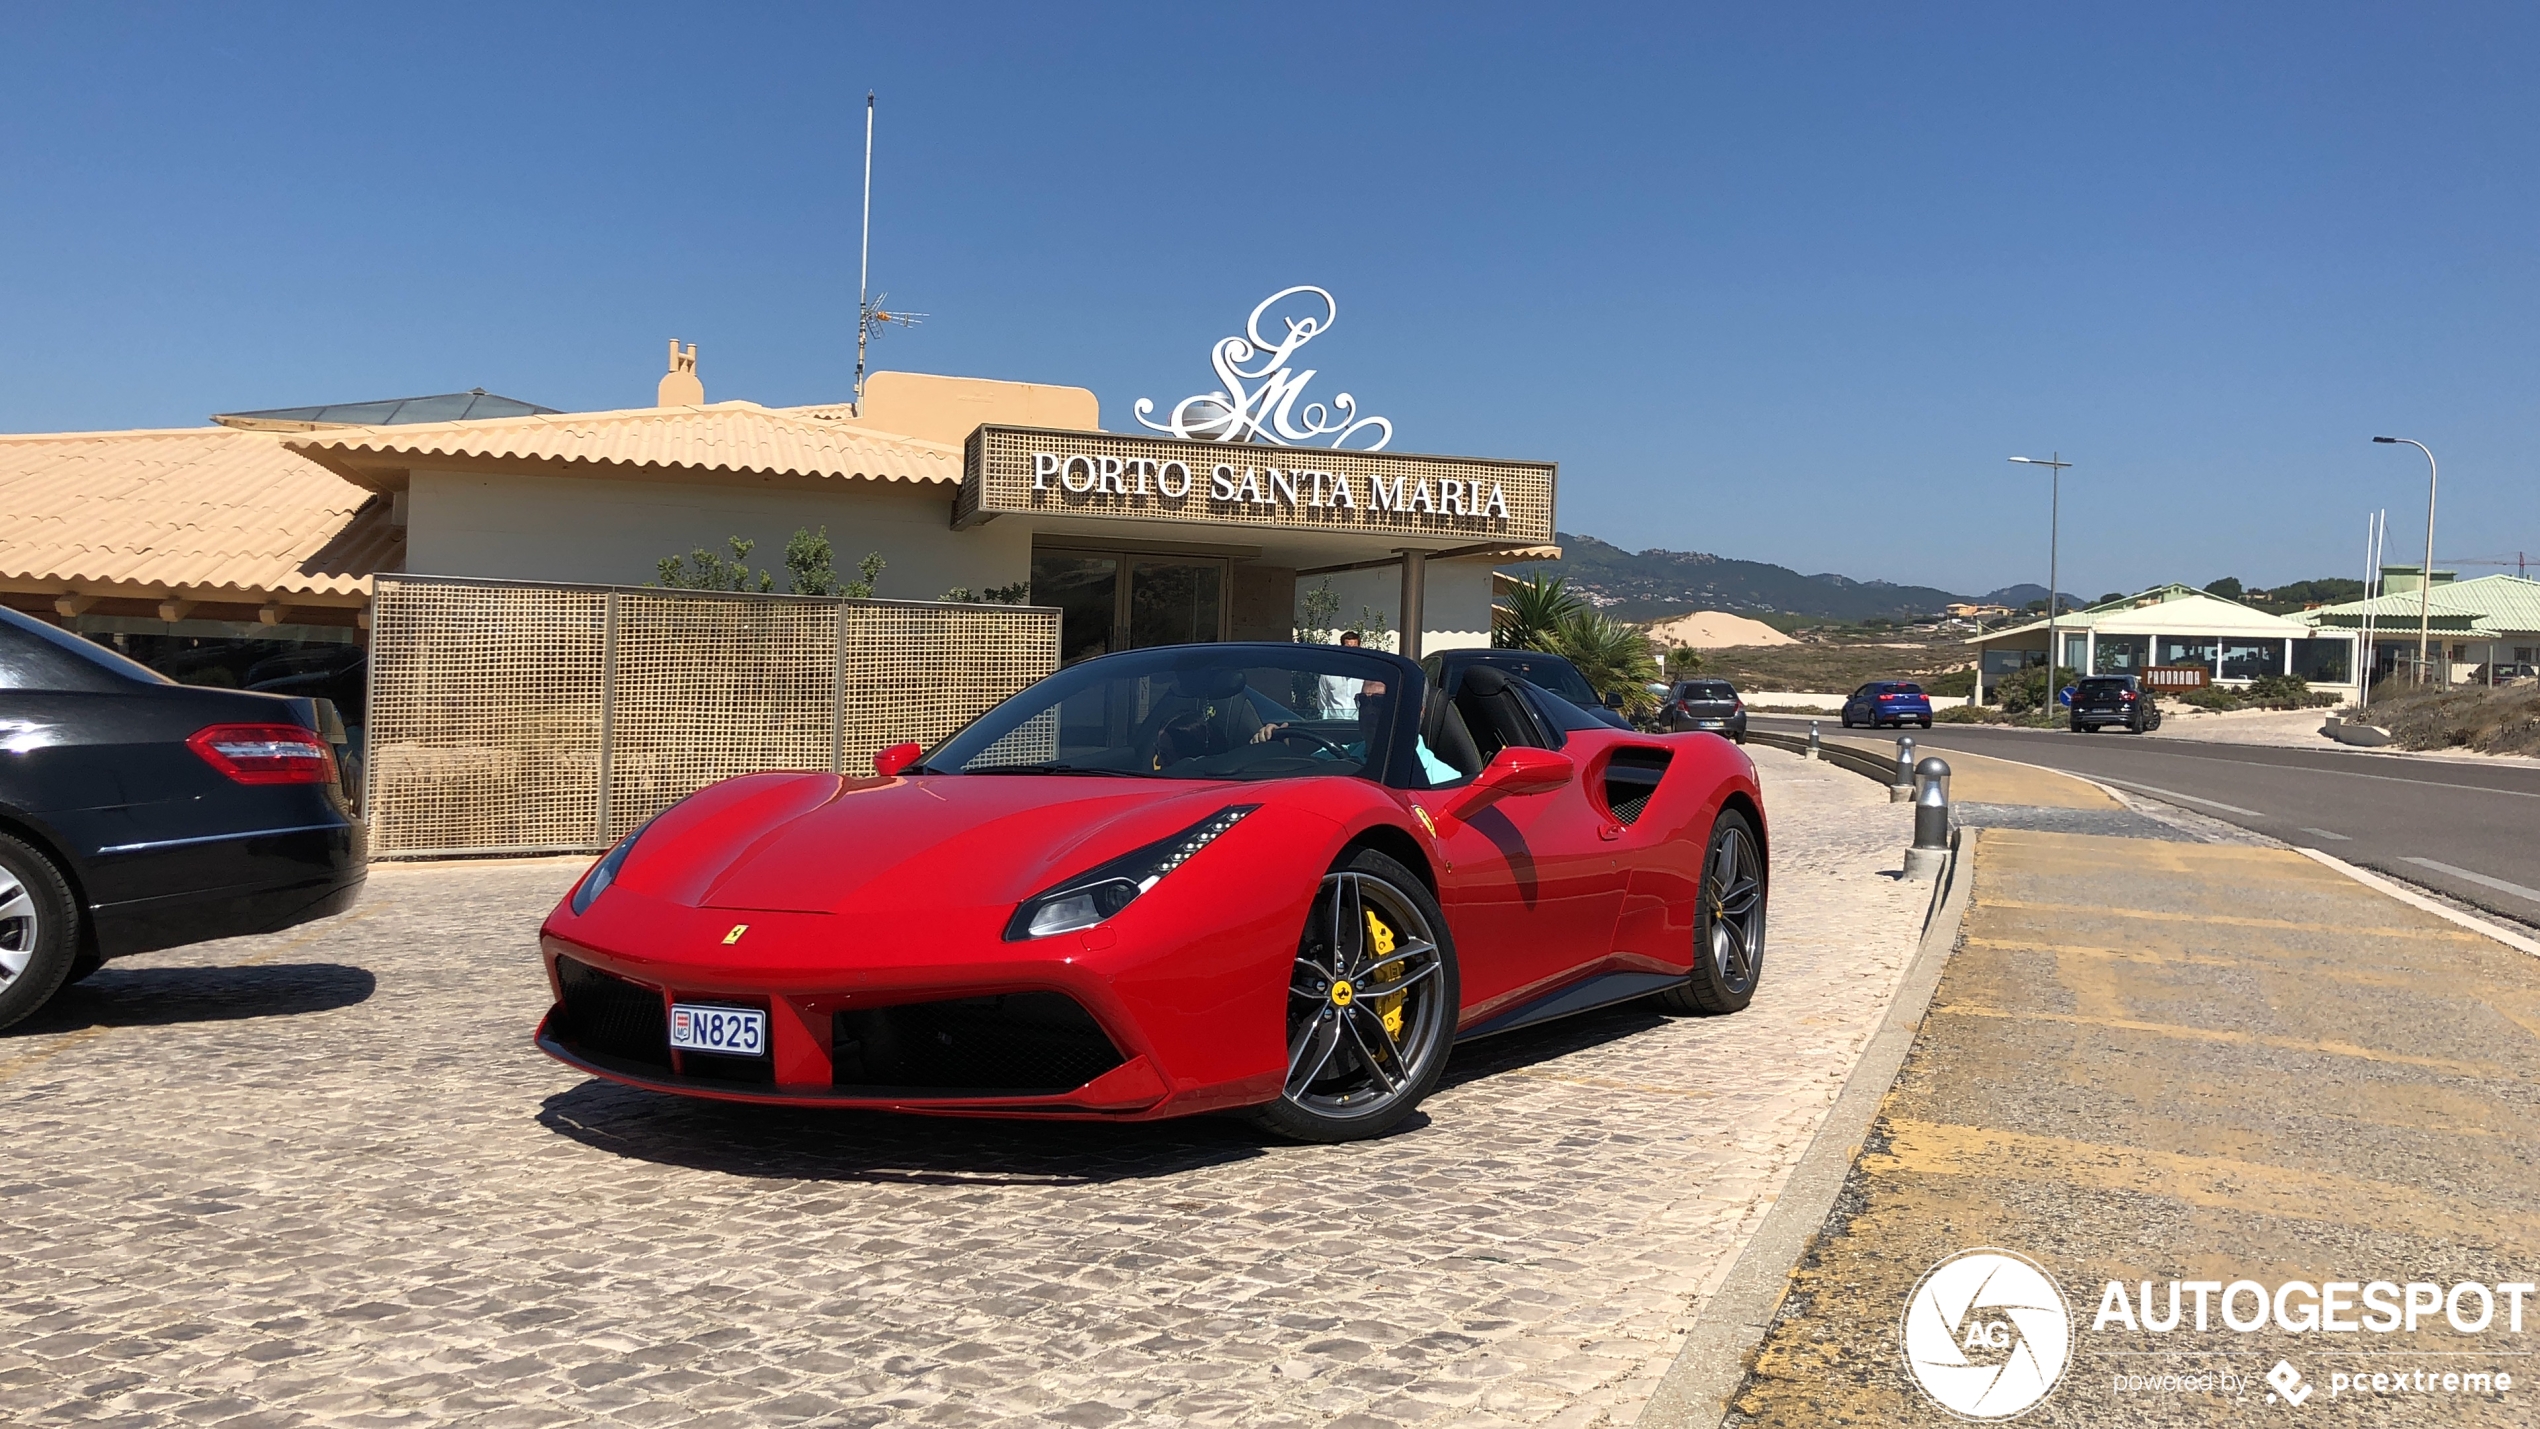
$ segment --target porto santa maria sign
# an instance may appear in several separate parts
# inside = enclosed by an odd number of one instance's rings
[[[1541,542],[1552,535],[1553,464],[1399,454],[1386,450],[1395,433],[1388,418],[1362,414],[1352,393],[1338,392],[1328,404],[1304,399],[1316,370],[1293,365],[1300,348],[1331,328],[1337,305],[1325,289],[1299,285],[1276,292],[1253,309],[1241,333],[1221,338],[1209,351],[1221,388],[1181,399],[1160,422],[1149,399],[1134,403],[1138,422],[1156,436],[991,426],[976,430],[965,452],[965,484],[954,509],[957,525],[1024,513],[1298,528],[1348,528],[1404,536],[1483,536]]]

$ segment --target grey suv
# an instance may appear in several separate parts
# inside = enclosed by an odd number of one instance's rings
[[[1669,692],[1661,714],[1669,732],[1704,730],[1720,733],[1743,745],[1747,735],[1747,713],[1738,693],[1730,682],[1714,678],[1679,681]]]
[[[2158,728],[2162,718],[2150,692],[2143,689],[2135,675],[2084,677],[2074,687],[2069,726],[2075,732],[2094,732],[2106,725],[2116,725],[2140,734]]]

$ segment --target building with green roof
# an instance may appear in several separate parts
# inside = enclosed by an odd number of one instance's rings
[[[2540,656],[2540,581],[2504,573],[2461,582],[2438,568],[2430,585],[2423,582],[2416,566],[2384,567],[2380,594],[2368,599],[2329,605],[2302,612],[2296,619],[2320,632],[2341,631],[2362,632],[2369,621],[2374,679],[2412,668],[2418,647],[2421,598],[2432,678],[2456,684],[2516,678]]]
[[[2131,674],[2165,690],[2209,683],[2243,685],[2258,678],[2294,674],[2319,687],[2353,686],[2355,635],[2270,613],[2184,584],[2172,583],[2056,616],[2055,637],[2063,646],[2058,663],[2087,674]],[[2000,680],[2047,661],[2048,622],[2042,619],[1975,636],[1985,700],[1992,701]]]

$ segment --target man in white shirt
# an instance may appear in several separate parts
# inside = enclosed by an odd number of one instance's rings
[[[1355,678],[1327,674],[1319,678],[1320,715],[1324,718],[1354,719],[1363,681]],[[1362,649],[1363,641],[1357,631],[1343,631],[1338,639],[1343,648]]]

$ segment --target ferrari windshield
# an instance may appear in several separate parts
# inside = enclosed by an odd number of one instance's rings
[[[1225,644],[1164,647],[1089,660],[1047,677],[996,707],[924,758],[923,772],[996,775],[1083,774],[1178,779],[1241,780],[1323,775],[1383,778],[1405,666],[1338,646]]]

